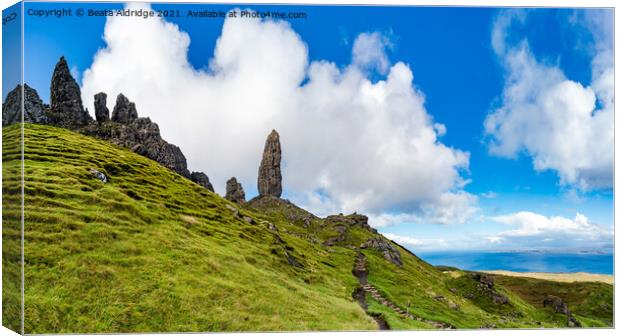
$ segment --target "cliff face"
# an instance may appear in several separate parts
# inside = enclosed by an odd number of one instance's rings
[[[48,112],[49,124],[60,126],[67,128],[75,128],[85,125],[93,120],[83,106],[81,98],[81,92],[77,83],[71,74],[67,63],[64,57],[61,57],[54,70],[51,81],[51,88],[50,97],[51,101],[50,108]]]
[[[83,107],[80,88],[70,72],[66,59],[62,56],[55,67],[51,82],[51,104],[47,106],[43,104],[36,91],[24,84],[24,122],[46,124],[73,130],[103,139],[120,146],[128,148],[137,153],[151,159],[212,191],[213,187],[209,184],[207,175],[201,172],[191,173],[187,168],[186,158],[179,147],[166,141],[161,137],[159,126],[148,118],[139,118],[135,104],[122,94],[118,95],[111,117],[106,105],[107,95],[102,92],[95,95],[95,111],[96,121],[89,115],[88,110]],[[22,87],[18,86],[8,94],[3,106],[3,127],[21,121],[21,103]]]
[[[24,95],[24,122],[39,123],[47,123],[47,115],[45,112],[46,107],[38,95],[37,91],[27,85],[23,86],[19,85],[9,93],[2,105],[2,127],[21,121],[21,113],[22,91]]]

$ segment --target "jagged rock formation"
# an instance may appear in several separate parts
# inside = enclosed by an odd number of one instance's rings
[[[282,179],[280,166],[281,162],[281,148],[279,140],[279,134],[273,129],[267,138],[264,149],[262,160],[259,168],[258,179],[258,187],[259,195],[264,196],[268,195],[269,196],[280,197],[282,193]]]
[[[386,260],[400,267],[402,266],[401,256],[399,251],[392,245],[387,241],[378,237],[374,237],[369,239],[359,247],[363,249],[369,248],[373,248],[381,252]]]
[[[37,123],[47,123],[47,117],[45,111],[45,106],[35,90],[25,84],[23,87],[24,97],[24,122]],[[7,126],[21,121],[22,86],[17,84],[16,88],[9,92],[5,100],[2,105],[2,127]]]
[[[245,203],[245,193],[242,186],[235,177],[231,177],[226,183],[226,191],[225,198],[231,201],[236,203],[241,204]]]
[[[135,104],[122,94],[118,94],[111,118],[107,105],[107,95],[102,92],[95,95],[95,114],[97,122],[93,121],[87,110],[83,107],[80,88],[70,72],[66,59],[62,56],[55,67],[51,82],[51,103],[49,107],[43,104],[36,91],[24,84],[25,99],[24,114],[24,122],[43,123],[70,129],[106,140],[135,152],[151,159],[212,191],[214,190],[205,173],[190,174],[185,157],[179,147],[169,143],[162,139],[158,125],[147,118],[139,118]],[[21,99],[21,85],[8,94],[3,106],[3,126],[20,121]]]
[[[167,142],[161,138],[159,127],[148,118],[137,118],[133,119],[133,112],[130,111],[135,109],[134,103],[129,102],[124,96],[116,101],[122,106],[115,106],[114,111],[122,111],[122,116],[132,115],[132,118],[124,118],[116,119],[126,121],[125,123],[115,122],[113,116],[112,121],[101,124],[92,123],[81,129],[83,133],[101,138],[109,141],[120,146],[128,148],[137,153],[152,159],[158,162],[164,166],[190,179],[190,173],[187,167],[186,159],[179,147]]]
[[[190,176],[190,179],[194,182],[200,185],[213,192],[214,192],[214,189],[208,177],[205,173],[201,172],[192,172]]]
[[[117,97],[116,104],[113,110],[111,120],[119,123],[128,124],[132,122],[138,118],[137,109],[136,111],[135,103],[128,101],[130,100],[121,93]]]
[[[48,117],[51,124],[68,128],[74,129],[79,126],[83,126],[93,120],[84,108],[82,102],[80,89],[77,83],[71,74],[67,63],[64,57],[61,57],[54,70],[51,83],[51,91],[50,95],[51,103]]]
[[[102,92],[95,94],[94,99],[95,117],[97,122],[101,123],[106,122],[110,120],[110,115],[109,110],[107,107],[107,93]]]

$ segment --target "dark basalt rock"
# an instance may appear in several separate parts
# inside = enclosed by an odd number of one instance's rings
[[[231,201],[236,203],[241,204],[245,203],[245,194],[242,186],[235,177],[231,177],[226,183],[226,191],[225,198]]]
[[[258,190],[260,196],[270,195],[271,196],[280,197],[282,193],[282,179],[280,166],[281,164],[281,148],[279,140],[279,135],[274,129],[267,138],[264,149],[262,160],[259,168],[258,179]]]
[[[67,128],[75,129],[76,127],[85,125],[93,120],[85,109],[84,110],[81,98],[81,92],[77,83],[71,74],[65,58],[61,57],[54,70],[51,83],[51,91],[50,95],[51,101],[49,116],[49,123],[55,125]]]
[[[132,122],[138,118],[137,110],[134,103],[129,101],[130,100],[121,93],[117,97],[116,104],[113,110],[111,120],[119,123],[128,124]]]
[[[159,127],[148,118],[138,118],[135,109],[135,104],[131,102],[123,95],[119,94],[115,109],[118,120],[122,120],[126,123],[115,122],[113,116],[112,121],[110,121],[99,124],[92,123],[81,129],[83,133],[101,138],[109,141],[117,145],[128,148],[139,154],[154,160],[166,167],[182,175],[187,178],[191,179],[191,175],[187,167],[186,159],[178,146],[169,143],[161,138]],[[123,118],[119,119],[118,114]]]
[[[369,239],[359,247],[363,249],[368,248],[373,248],[381,252],[386,260],[400,267],[402,266],[401,256],[400,253],[392,244],[385,240],[378,237],[374,237]]]
[[[212,192],[215,190],[209,180],[208,176],[205,173],[201,172],[192,172],[190,176],[190,179],[194,182],[204,187]]]
[[[39,97],[37,91],[25,84],[23,87],[24,97],[24,105],[23,114],[24,122],[37,123],[47,123],[47,117],[45,111],[45,106]],[[5,100],[2,105],[2,127],[16,123],[21,122],[21,117],[22,89],[22,85],[17,85],[16,88],[9,92]]]
[[[51,106],[44,105],[34,89],[24,85],[24,121],[29,122],[49,124],[70,129],[105,140],[117,145],[128,148],[137,153],[151,159],[189,179],[191,175],[187,167],[186,159],[179,147],[169,143],[161,138],[159,127],[148,118],[139,118],[137,112],[135,104],[122,94],[118,95],[112,118],[109,121],[109,111],[106,106],[107,95],[103,93],[95,94],[95,114],[98,122],[94,123],[87,110],[83,108],[80,89],[70,72],[66,60],[62,56],[54,70],[51,83]],[[21,121],[21,98],[22,90],[19,86],[8,94],[3,106],[3,126]],[[209,182],[205,174],[199,178],[201,182]],[[208,189],[213,190],[209,183],[201,183]]]
[[[96,121],[100,123],[106,122],[110,120],[110,114],[106,104],[107,104],[107,94],[101,92],[94,95],[94,104]]]

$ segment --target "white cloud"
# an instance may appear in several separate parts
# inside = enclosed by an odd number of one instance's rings
[[[384,236],[389,239],[394,241],[400,244],[405,244],[413,246],[417,246],[425,244],[422,240],[406,236],[402,236],[390,233],[385,233]]]
[[[384,233],[385,237],[399,244],[409,247],[413,248],[417,251],[424,250],[440,250],[444,249],[448,247],[448,243],[443,239],[419,239],[408,236],[404,236],[391,233]]]
[[[374,32],[370,33],[361,33],[356,39],[353,46],[352,55],[352,63],[361,69],[375,69],[382,74],[386,74],[390,65],[385,49],[391,47],[391,43],[388,38],[378,32]]]
[[[507,72],[507,77],[500,107],[493,110],[487,117],[484,124],[485,131],[490,137],[490,152],[498,156],[513,157],[524,151],[532,157],[535,171],[556,170],[562,184],[576,187],[582,190],[611,187],[613,178],[613,113],[614,107],[613,84],[613,66],[610,55],[612,44],[603,42],[596,43],[595,54],[592,60],[593,77],[591,83],[587,85],[568,79],[559,67],[539,62],[530,49],[526,39],[508,47],[509,30],[512,23],[525,20],[522,11],[508,11],[499,16],[493,29],[492,38],[493,47]],[[594,39],[598,41],[602,38],[593,29]],[[612,21],[607,20],[600,25],[607,27]]]
[[[549,242],[558,237],[562,238],[566,244],[566,240],[593,241],[610,241],[613,237],[613,232],[609,229],[591,222],[584,214],[577,213],[574,219],[559,216],[549,217],[531,212],[525,211],[505,215],[490,217],[491,220],[517,228],[502,232],[488,238],[490,242],[497,243],[502,242],[507,238],[511,238],[520,237],[530,239],[533,237],[539,237],[545,242]]]
[[[83,76],[83,98],[87,106],[92,106],[94,94],[101,91],[108,93],[110,106],[121,91],[135,102],[140,116],[147,116],[159,124],[164,138],[180,146],[188,158],[189,169],[206,171],[217,190],[223,190],[224,183],[231,176],[237,176],[250,195],[255,190],[257,172],[265,136],[274,128],[279,131],[282,143],[284,190],[292,200],[323,215],[339,212],[391,213],[395,211],[423,216],[433,222],[459,222],[471,214],[476,198],[461,190],[466,181],[461,174],[468,169],[469,153],[445,146],[438,139],[446,130],[434,122],[424,107],[424,95],[413,86],[413,74],[409,65],[402,63],[390,64],[385,52],[390,42],[378,33],[362,33],[355,41],[351,66],[341,68],[328,61],[308,61],[308,47],[286,22],[254,19],[230,19],[225,21],[208,69],[196,69],[186,60],[190,37],[175,25],[156,18],[146,20],[110,17],[105,25],[104,38],[107,46],[96,54],[93,63]],[[374,83],[366,77],[369,67],[385,72],[385,78]]]

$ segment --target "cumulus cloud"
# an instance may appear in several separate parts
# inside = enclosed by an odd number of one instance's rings
[[[515,157],[523,151],[532,157],[534,169],[538,171],[552,170],[557,172],[562,184],[585,190],[611,187],[613,178],[613,113],[614,109],[612,45],[606,30],[613,26],[606,12],[597,20],[577,20],[587,27],[593,26],[589,22],[597,22],[597,28],[590,29],[594,43],[592,59],[592,83],[585,84],[569,79],[558,66],[543,63],[536,59],[526,39],[510,45],[509,38],[511,25],[526,20],[524,11],[506,11],[497,18],[492,34],[492,45],[500,61],[506,70],[506,80],[500,106],[488,115],[484,123],[485,132],[490,137],[489,148],[490,153],[505,157]]]
[[[159,124],[164,138],[180,146],[186,155],[190,169],[205,171],[220,192],[229,176],[236,176],[250,195],[256,192],[256,178],[265,137],[274,128],[280,132],[283,151],[283,174],[286,197],[323,215],[336,212],[403,213],[420,216],[434,222],[461,221],[473,211],[476,198],[462,190],[467,181],[462,175],[469,165],[469,153],[445,145],[437,139],[446,132],[445,126],[435,122],[424,107],[424,95],[413,85],[414,75],[409,65],[399,62],[391,64],[385,54],[390,41],[378,33],[363,33],[354,41],[351,65],[342,68],[326,60],[309,61],[307,45],[287,22],[253,19],[229,19],[225,21],[208,69],[195,69],[186,58],[191,37],[173,24],[157,18],[146,20],[111,17],[107,19],[103,37],[107,46],[95,55],[92,66],[83,73],[83,98],[87,106],[92,106],[94,93],[107,92],[112,101],[120,91],[134,101],[141,116],[147,116]],[[370,69],[384,74],[383,79],[373,82],[367,76]]]
[[[548,243],[559,240],[563,246],[568,246],[583,243],[588,243],[588,246],[596,246],[595,242],[601,242],[607,244],[613,240],[613,231],[590,221],[584,214],[577,213],[573,219],[559,216],[550,217],[535,213],[526,211],[499,216],[488,218],[493,221],[515,227],[515,229],[504,231],[492,236],[487,237],[488,241],[492,243],[504,243],[508,240],[518,241],[522,243],[528,241],[535,244],[539,242]]]
[[[448,247],[448,243],[443,239],[419,239],[408,236],[399,235],[391,233],[385,233],[384,236],[389,239],[399,244],[409,247],[413,248],[417,251],[422,250],[427,250],[444,249]]]

